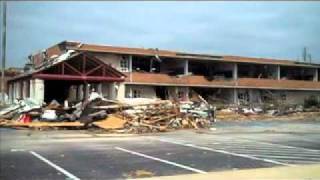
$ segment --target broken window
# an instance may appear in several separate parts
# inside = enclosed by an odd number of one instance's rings
[[[123,56],[120,61],[120,71],[123,72],[129,72],[129,63],[128,59]]]

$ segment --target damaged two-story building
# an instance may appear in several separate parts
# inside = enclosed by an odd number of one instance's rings
[[[55,99],[59,102],[67,100],[71,102],[84,100],[93,88],[100,94],[106,98],[116,100],[122,100],[126,98],[152,98],[188,100],[194,91],[207,99],[228,104],[253,103],[262,103],[280,99],[284,102],[290,104],[296,104],[303,103],[304,99],[311,96],[320,98],[319,65],[285,60],[231,56],[210,55],[179,52],[155,49],[133,48],[86,44],[78,42],[64,41],[45,50],[29,56],[29,70],[22,74],[13,78],[8,81],[8,94],[11,101],[17,98],[31,98],[39,102],[49,102]]]

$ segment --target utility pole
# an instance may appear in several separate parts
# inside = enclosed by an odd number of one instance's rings
[[[2,33],[2,66],[1,83],[1,90],[2,96],[1,101],[4,105],[5,101],[5,85],[4,78],[5,74],[6,58],[6,24],[6,15],[7,5],[6,1],[3,1],[3,16]]]
[[[312,58],[311,54],[308,54],[308,58],[310,62],[311,65],[312,62]]]
[[[306,62],[307,60],[307,48],[305,46],[303,49],[303,61]]]

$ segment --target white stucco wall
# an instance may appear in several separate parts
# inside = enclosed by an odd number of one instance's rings
[[[103,62],[110,65],[114,68],[118,70],[119,71],[121,71],[120,64],[121,59],[124,57],[129,60],[129,56],[124,55],[110,54],[102,54],[98,53],[100,54],[95,54],[95,58],[96,57],[102,61]]]
[[[44,101],[44,80],[38,79],[32,79],[34,80],[30,80],[30,98],[34,100],[39,103],[45,102]]]

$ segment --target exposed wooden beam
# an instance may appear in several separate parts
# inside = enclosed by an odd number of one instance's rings
[[[91,74],[104,66],[103,64],[102,64],[98,66],[85,73],[87,75]]]

